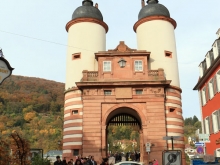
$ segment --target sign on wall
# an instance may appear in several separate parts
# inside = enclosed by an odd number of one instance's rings
[[[11,67],[8,61],[4,58],[0,56],[0,84],[7,78],[11,75],[12,71],[14,68]]]
[[[167,151],[163,151],[163,165],[181,165],[182,163],[182,154],[180,150],[165,150]]]

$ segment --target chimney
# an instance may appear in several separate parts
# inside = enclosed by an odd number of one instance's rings
[[[98,8],[98,3],[97,4],[96,2],[95,7]]]

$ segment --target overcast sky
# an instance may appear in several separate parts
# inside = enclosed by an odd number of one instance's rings
[[[66,23],[71,20],[72,13],[76,8],[82,4],[82,0],[5,0],[0,0],[0,45],[6,58],[15,69],[13,72],[14,75],[18,75],[43,78],[60,82],[65,82],[66,57],[67,47],[67,33],[65,29]],[[198,92],[192,90],[198,80],[199,74],[198,65],[204,59],[205,55],[211,48],[211,46],[217,37],[215,34],[220,26],[220,0],[194,0],[190,1],[184,0],[160,0],[160,3],[166,6],[169,10],[172,18],[176,20],[177,26],[175,31],[179,66],[181,87],[183,91],[182,95],[183,111],[184,118],[195,115],[200,119],[200,108],[198,98]],[[113,49],[118,45],[119,41],[124,41],[131,48],[137,48],[136,35],[133,30],[133,26],[138,19],[138,14],[141,8],[141,0],[117,0],[113,1],[101,0],[93,0],[99,4],[99,8],[103,14],[104,20],[109,25],[109,31],[107,34],[107,49]]]

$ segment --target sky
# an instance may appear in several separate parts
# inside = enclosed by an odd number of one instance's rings
[[[0,0],[0,46],[2,49],[5,57],[15,69],[12,74],[33,77],[37,77],[65,83],[66,57],[67,47],[73,45],[68,45],[67,40],[67,33],[65,29],[66,24],[71,20],[72,14],[77,7],[81,6],[83,0],[18,0]],[[172,18],[176,20],[177,24],[175,31],[181,87],[183,91],[182,94],[183,114],[184,118],[196,115],[200,120],[200,107],[199,103],[198,92],[192,90],[198,81],[199,73],[198,65],[204,59],[206,54],[211,48],[211,46],[217,37],[216,33],[220,26],[220,16],[219,12],[220,0],[193,0],[189,1],[183,0],[162,0],[158,1],[169,9]],[[118,45],[119,41],[124,41],[130,48],[137,49],[136,34],[133,30],[133,25],[138,21],[138,14],[141,8],[141,0],[118,0],[114,1],[100,0],[92,0],[99,4],[99,8],[104,18],[104,22],[108,24],[109,28],[107,35],[107,49],[113,49]]]

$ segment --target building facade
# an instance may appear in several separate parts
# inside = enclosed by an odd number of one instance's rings
[[[142,1],[142,8],[139,13],[138,19],[133,28],[137,35],[137,49],[131,49],[122,40],[114,49],[106,51],[106,34],[108,31],[108,26],[103,20],[103,16],[98,8],[98,4],[93,5],[92,0],[84,0],[81,6],[74,11],[71,21],[67,23],[66,28],[68,35],[68,44],[74,47],[68,47],[66,75],[63,142],[63,157],[69,158],[73,158],[78,155],[88,156],[93,154],[99,163],[103,157],[107,157],[107,130],[109,125],[117,122],[135,124],[139,125],[141,161],[147,161],[153,158],[158,160],[162,165],[162,151],[172,149],[171,141],[165,141],[162,137],[169,136],[180,136],[179,140],[174,140],[174,149],[183,151],[182,158],[184,164],[184,149],[183,126],[181,95],[182,91],[180,87],[179,78],[175,37],[176,21],[170,17],[168,9],[164,6],[158,3],[158,0],[148,0],[146,5]],[[146,151],[146,143],[151,143],[151,151],[148,155]]]
[[[199,94],[201,110],[202,121],[202,125],[203,133],[205,134],[209,134],[210,136],[209,137],[210,143],[206,143],[206,153],[211,155],[215,155],[219,157],[220,157],[220,28],[217,32],[218,37],[214,42],[210,51],[208,51],[206,55],[204,60],[199,64],[200,76],[198,82],[194,88],[194,90],[198,90]]]

